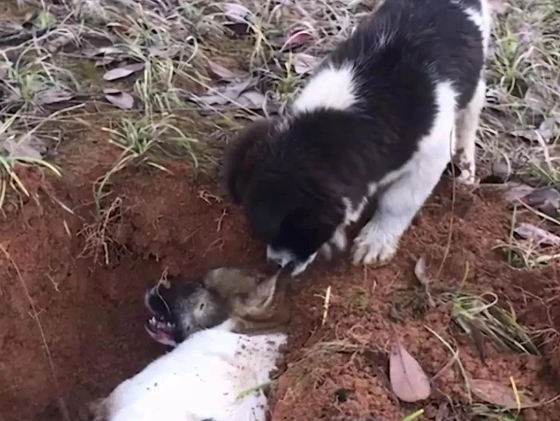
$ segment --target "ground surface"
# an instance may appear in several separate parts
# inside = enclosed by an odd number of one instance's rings
[[[87,403],[102,396],[164,351],[144,333],[143,290],[163,275],[198,274],[218,264],[263,264],[264,248],[249,237],[239,210],[229,203],[216,179],[221,150],[232,131],[257,114],[281,112],[303,81],[311,61],[328,51],[375,2],[303,1],[243,2],[247,10],[229,3],[160,1],[14,3],[3,0],[0,6],[0,212],[0,421],[50,421],[87,420]],[[332,263],[320,262],[304,275],[294,297],[289,347],[273,390],[271,420],[400,421],[422,409],[418,419],[439,421],[487,419],[502,421],[557,421],[560,414],[560,299],[559,226],[556,197],[560,183],[558,141],[560,39],[557,32],[560,8],[555,2],[519,1],[500,6],[489,73],[489,99],[480,134],[480,176],[493,175],[477,188],[461,188],[446,175],[403,239],[398,255],[384,268],[352,267],[344,255]],[[389,354],[397,340],[413,355],[432,382],[431,398],[413,403],[400,402],[389,379]],[[526,395],[539,405],[526,409],[504,408],[504,398],[482,399],[467,379],[488,380]],[[505,197],[514,181],[544,188],[544,199],[514,204]],[[108,81],[106,71],[134,63],[143,64],[130,76]],[[414,275],[419,258],[426,260],[425,276]]]

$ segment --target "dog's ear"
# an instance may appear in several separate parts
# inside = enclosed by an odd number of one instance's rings
[[[258,145],[266,141],[270,133],[273,124],[271,119],[262,119],[254,122],[240,132],[237,137],[230,142],[225,149],[223,160],[223,174],[228,192],[234,203],[239,204],[242,200],[244,196],[246,186],[249,181],[259,159],[258,154]]]

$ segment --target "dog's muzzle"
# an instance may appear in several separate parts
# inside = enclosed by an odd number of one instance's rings
[[[267,248],[267,259],[268,263],[276,264],[278,266],[283,268],[289,265],[293,266],[292,276],[296,276],[300,274],[305,271],[309,264],[313,262],[316,257],[317,253],[312,254],[307,260],[302,262],[297,259],[294,254],[287,250],[282,249],[278,250],[269,245]]]

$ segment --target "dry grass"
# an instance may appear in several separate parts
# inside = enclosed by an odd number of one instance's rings
[[[17,115],[27,127],[37,124],[37,116],[48,116],[52,111],[52,101],[71,96],[70,101],[84,103],[103,101],[103,88],[116,86],[136,99],[132,120],[143,118],[150,122],[199,107],[191,101],[192,97],[206,92],[215,93],[216,83],[208,72],[208,60],[218,58],[242,78],[252,78],[268,102],[262,106],[266,113],[283,111],[300,89],[307,76],[297,71],[297,58],[303,54],[319,59],[350,34],[355,25],[382,1],[378,0],[301,0],[286,2],[247,0],[229,3],[219,3],[200,0],[189,2],[166,0],[161,2],[124,0],[108,2],[96,0],[62,2],[56,5],[37,0],[23,0],[17,3],[26,10],[35,12],[25,25],[33,27],[4,47],[0,65],[6,75],[2,88],[6,92],[0,99],[1,115],[9,117]],[[489,66],[489,105],[484,113],[481,134],[481,160],[488,162],[504,160],[517,172],[539,183],[560,184],[558,168],[558,131],[553,122],[560,119],[558,76],[560,65],[560,37],[554,29],[560,24],[560,6],[554,1],[511,0],[505,13],[497,18]],[[226,132],[239,127],[237,119],[254,116],[255,112],[232,99],[229,107],[209,106],[217,129]],[[132,62],[145,64],[144,69],[137,75],[115,83],[103,81],[104,70]],[[196,158],[191,151],[188,158],[196,164]],[[108,119],[109,128],[120,124]],[[197,138],[182,130],[185,138]],[[157,141],[164,144],[167,140],[164,135]]]
[[[560,165],[560,131],[557,126],[560,121],[560,86],[557,81],[560,74],[560,34],[555,30],[560,24],[560,3],[553,0],[536,1],[528,0],[511,0],[504,14],[499,16],[495,24],[488,76],[489,87],[487,97],[487,107],[483,115],[480,144],[483,161],[504,161],[516,172],[523,176],[530,175],[538,182],[549,184],[551,178],[557,182]]]
[[[502,349],[526,353],[532,355],[541,355],[539,350],[532,340],[533,333],[519,323],[512,307],[508,310],[498,306],[499,299],[496,294],[488,293],[480,295],[475,295],[467,293],[459,293],[457,294],[443,295],[442,298],[449,301],[452,305],[452,319],[464,332],[474,337],[478,333],[487,337]]]
[[[92,257],[95,264],[100,263],[107,265],[111,264],[115,249],[120,248],[114,238],[115,232],[122,217],[122,198],[117,198],[106,208],[100,209],[100,213],[96,222],[89,224],[85,224],[79,234],[84,237],[85,241],[84,248],[78,257]]]

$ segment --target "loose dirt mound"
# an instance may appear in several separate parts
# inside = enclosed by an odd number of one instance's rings
[[[102,396],[164,351],[144,333],[143,293],[147,285],[166,273],[198,274],[211,267],[226,263],[262,264],[265,250],[248,237],[238,210],[219,197],[216,188],[195,182],[184,165],[169,165],[172,174],[156,170],[130,169],[115,176],[105,208],[111,211],[95,225],[91,185],[115,159],[111,150],[98,147],[94,150],[64,150],[66,179],[52,182],[36,179],[36,173],[22,174],[39,199],[16,206],[13,202],[0,226],[1,249],[0,340],[0,417],[1,421],[66,420],[65,407],[71,420],[83,419],[87,402]],[[450,328],[450,305],[437,301],[433,308],[412,272],[417,257],[427,257],[433,297],[462,285],[463,290],[497,293],[504,305],[511,303],[521,322],[533,329],[556,329],[560,327],[560,301],[554,296],[558,288],[558,266],[539,271],[514,271],[505,267],[501,252],[493,249],[497,240],[508,239],[511,212],[497,193],[456,191],[454,202],[451,185],[444,181],[405,237],[398,255],[390,265],[378,269],[352,268],[343,259],[338,266],[319,264],[303,278],[294,299],[295,309],[285,371],[279,378],[271,420],[360,419],[395,421],[421,407],[429,420],[453,419],[467,401],[464,381],[456,365],[440,371],[453,356],[427,326],[460,350],[460,358],[469,376],[508,383],[511,375],[519,388],[529,390],[540,400],[552,399],[560,388],[548,362],[558,367],[560,359],[552,341],[543,347],[547,358],[502,351],[486,341],[484,363],[471,340]],[[387,352],[396,333],[430,376],[436,375],[431,400],[420,405],[400,404],[392,393],[387,381]],[[525,411],[523,420],[553,421],[560,417],[560,403]],[[323,324],[325,290],[331,286],[330,304]]]
[[[541,401],[553,398],[560,392],[557,373],[550,370],[550,363],[558,368],[559,353],[554,342],[544,346],[548,359],[529,355],[502,351],[487,342],[483,362],[472,338],[459,335],[457,329],[450,329],[451,304],[438,303],[432,308],[414,273],[415,261],[424,255],[430,263],[433,291],[450,291],[459,288],[480,293],[495,292],[506,307],[510,304],[516,311],[520,322],[535,330],[560,329],[560,301],[551,295],[558,289],[559,267],[551,266],[543,270],[516,271],[505,267],[503,254],[493,249],[499,240],[506,240],[511,222],[510,211],[497,193],[458,191],[453,205],[450,183],[444,181],[406,235],[396,258],[390,265],[379,269],[347,268],[321,270],[313,276],[312,283],[296,298],[299,316],[293,323],[288,371],[280,378],[272,420],[324,419],[329,420],[399,420],[418,409],[424,408],[426,418],[431,420],[472,419],[466,409],[468,401],[465,381],[457,367],[449,368],[452,353],[430,330],[440,335],[455,348],[457,342],[461,360],[468,376],[510,385],[510,377],[514,377],[517,387],[531,391]],[[415,356],[430,377],[434,376],[431,402],[414,405],[400,403],[392,392],[388,377],[388,357],[395,334],[399,336],[410,353]],[[557,420],[560,413],[560,403],[524,411],[523,420]],[[326,320],[323,325],[325,290],[331,286],[331,298]],[[451,240],[448,232],[453,218]]]

